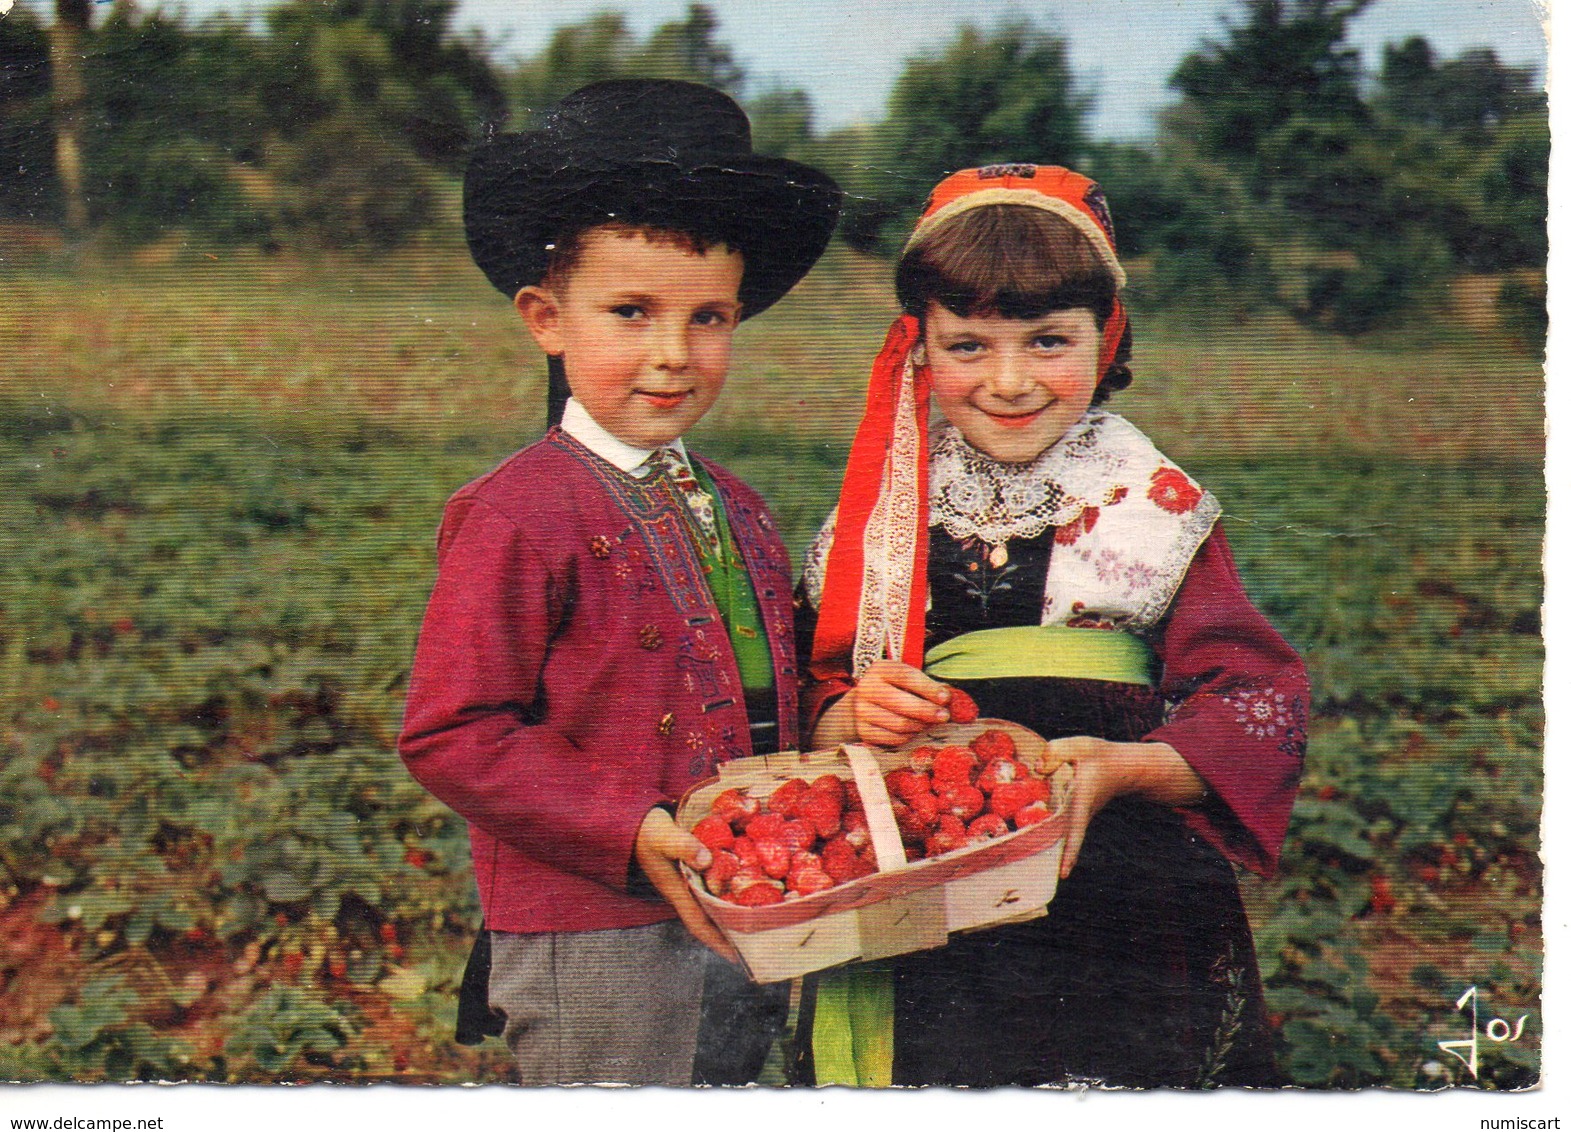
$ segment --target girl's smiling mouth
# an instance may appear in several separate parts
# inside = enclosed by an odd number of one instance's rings
[[[1051,405],[1044,405],[1036,409],[1023,413],[1000,413],[979,409],[984,415],[997,424],[1007,428],[1019,428],[1027,426],[1039,418]]]

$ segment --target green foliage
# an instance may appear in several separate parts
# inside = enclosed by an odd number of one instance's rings
[[[54,162],[51,131],[48,124],[49,104],[48,44],[44,28],[28,8],[18,6],[0,21],[0,218],[16,218],[35,222],[55,220],[60,208],[53,196]]]
[[[1198,121],[1202,148],[1219,156],[1249,160],[1254,157],[1266,134],[1278,124],[1293,117],[1360,118],[1364,110],[1358,94],[1358,54],[1343,44],[1348,24],[1373,0],[1241,0],[1246,21],[1228,25],[1226,40],[1211,40],[1184,59],[1169,81],[1201,113]]]
[[[717,38],[719,23],[711,7],[701,3],[691,3],[684,18],[661,25],[642,43],[631,33],[621,12],[600,12],[576,24],[566,24],[555,31],[543,52],[518,67],[513,80],[524,126],[535,126],[541,113],[581,86],[594,82],[620,78],[665,78],[704,83],[737,96],[745,83],[745,72],[736,62],[729,48]]]

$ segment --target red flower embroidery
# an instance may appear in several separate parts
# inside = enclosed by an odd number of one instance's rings
[[[1153,473],[1148,496],[1158,507],[1178,515],[1193,510],[1202,499],[1202,491],[1179,469],[1163,466]]]
[[[1086,508],[1072,521],[1059,527],[1055,532],[1054,540],[1057,545],[1073,545],[1082,535],[1091,531],[1099,519],[1100,509],[1093,506]]]

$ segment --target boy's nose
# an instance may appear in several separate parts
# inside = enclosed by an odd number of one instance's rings
[[[662,325],[656,328],[652,345],[652,362],[656,367],[666,369],[681,369],[687,366],[689,350],[686,325]]]

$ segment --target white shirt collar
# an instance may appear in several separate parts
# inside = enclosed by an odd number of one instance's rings
[[[635,447],[621,440],[602,427],[575,398],[570,398],[566,403],[561,423],[562,430],[594,453],[620,470],[642,478],[649,470],[644,464],[655,449]],[[685,462],[691,463],[681,439],[677,438],[668,446],[675,449]]]

